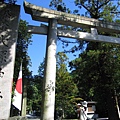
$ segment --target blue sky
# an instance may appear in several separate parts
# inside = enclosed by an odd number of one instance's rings
[[[28,55],[29,55],[31,59],[32,65],[30,68],[30,71],[33,71],[33,75],[37,75],[38,73],[38,68],[40,64],[43,60],[45,56],[46,44],[46,40],[47,36],[43,35],[32,35],[32,39],[33,41],[31,46],[30,44],[28,51]],[[24,11],[23,4],[23,0],[18,0],[17,3],[19,5],[21,5],[21,10],[20,17],[22,20],[26,20],[30,25],[35,25],[39,26],[41,22],[39,22],[32,20],[30,15],[25,13]],[[49,4],[51,0],[26,0],[26,1],[36,5],[39,6],[47,8],[49,8]],[[59,51],[63,51],[62,46],[60,42],[58,42],[57,45],[57,52]],[[72,6],[73,6],[73,0],[67,0],[67,5]],[[68,54],[68,56],[70,60],[74,59],[72,54]]]

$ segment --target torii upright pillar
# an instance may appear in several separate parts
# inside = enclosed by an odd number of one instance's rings
[[[54,114],[55,98],[55,88],[56,72],[56,49],[57,33],[57,20],[55,19],[49,19],[49,24],[47,40],[46,52],[45,65],[44,79],[43,84],[43,88],[42,105],[41,116],[41,120],[54,120]]]

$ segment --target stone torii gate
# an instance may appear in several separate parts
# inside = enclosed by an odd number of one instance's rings
[[[111,43],[120,44],[120,38],[111,37],[102,35],[98,35],[97,30],[100,31],[102,31],[110,33],[119,33],[120,31],[120,24],[111,23],[102,21],[97,21],[99,20],[83,17],[79,16],[57,11],[51,10],[34,5],[29,3],[25,1],[24,4],[24,8],[26,13],[31,15],[32,19],[38,21],[46,22],[49,23],[48,26],[43,25],[39,26],[33,26],[31,24],[28,28],[28,32],[32,34],[40,34],[47,35],[47,44],[46,51],[45,70],[45,75],[44,77],[42,103],[41,120],[54,120],[54,113],[55,93],[55,88],[56,68],[56,46],[57,36],[63,37],[72,38],[80,40],[94,41],[103,42],[107,42]],[[91,33],[85,32],[81,32],[66,30],[60,30],[58,27],[57,29],[57,24],[66,25],[76,27],[91,29]]]

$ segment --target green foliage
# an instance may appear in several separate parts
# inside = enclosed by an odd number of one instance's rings
[[[41,64],[40,62],[40,65],[38,69],[38,75],[42,77],[44,77],[44,72],[45,62],[45,58]]]
[[[72,78],[67,70],[66,64],[68,63],[68,59],[66,55],[64,53],[60,53],[60,51],[57,55],[57,65],[56,82],[56,92],[55,96],[56,100],[55,103],[56,115],[60,114],[61,109],[63,110],[62,113],[64,113],[64,117],[70,117],[68,118],[75,116],[76,118],[75,112],[75,108],[74,110],[75,104],[76,103],[72,100],[76,97],[78,90],[76,85],[73,81]],[[46,61],[42,60],[44,61],[40,64],[38,72],[39,75],[37,75],[29,79],[28,86],[28,110],[35,110],[37,111],[41,109],[42,87],[42,83],[44,75],[44,62]]]
[[[23,79],[29,77],[27,76],[31,74],[28,68],[28,65],[30,65],[30,57],[29,57],[27,52],[28,48],[28,47],[32,41],[30,40],[31,36],[28,32],[27,34],[27,27],[28,23],[26,21],[20,20],[18,31],[18,36],[16,50],[16,57],[15,62],[16,60],[15,65],[15,73],[14,77],[17,81],[18,74],[20,67],[22,61],[23,71]]]
[[[80,58],[77,58],[73,61],[70,64],[72,71],[73,80],[74,80],[78,87],[79,91],[79,96],[83,98],[85,100],[96,100],[98,103],[98,109],[99,115],[103,117],[107,117],[108,115],[108,105],[109,107],[108,99],[110,99],[108,95],[110,92],[107,91],[114,91],[114,89],[119,90],[120,84],[119,78],[117,75],[119,74],[120,64],[119,59],[120,55],[119,54],[120,50],[120,46],[106,43],[96,43],[98,44],[93,43],[89,43],[87,50],[80,55]],[[94,48],[94,44],[96,45]],[[119,92],[118,93],[119,95]]]
[[[75,111],[74,107],[75,105],[72,101],[73,98],[75,98],[78,91],[76,84],[73,82],[72,78],[67,70],[66,63],[68,58],[67,57],[64,53],[59,52],[57,55],[57,67],[56,82],[56,111],[60,111],[59,110],[61,107],[64,112],[64,116],[65,118],[69,117],[67,118],[73,118],[71,117],[75,116]]]
[[[35,77],[31,77],[31,79],[29,79],[28,83],[28,87],[27,91],[28,95],[27,103],[28,107],[27,105],[27,111],[31,111],[36,110],[34,111],[40,112],[41,108],[42,94],[42,84],[43,78],[37,75],[33,76]]]
[[[20,66],[22,62],[22,72],[23,88],[23,98],[27,98],[27,90],[26,92],[27,85],[26,87],[27,82],[31,76],[31,72],[29,71],[28,67],[30,64],[30,57],[29,57],[27,52],[28,48],[28,47],[32,41],[30,40],[31,36],[31,35],[27,33],[27,27],[28,23],[26,21],[20,20],[19,22],[18,35],[16,49],[16,56],[15,61],[14,76],[13,90],[13,92],[16,84],[16,82],[18,78],[19,70],[20,72]],[[14,96],[14,93],[13,94]]]
[[[70,9],[66,7],[65,3],[61,0],[53,0],[51,1],[49,6],[53,9],[55,9],[59,11],[70,13],[72,11]]]
[[[22,64],[23,80],[23,82],[27,80],[29,77],[30,75],[31,77],[31,73],[28,68],[28,67],[30,64],[30,58],[27,53],[28,47],[32,41],[30,40],[31,36],[31,35],[27,33],[27,27],[28,23],[26,21],[20,20],[18,31],[18,36],[16,50],[15,66],[14,73],[14,82],[16,83],[18,76],[18,75],[20,68],[21,62]],[[15,85],[14,83],[13,90],[15,86]]]
[[[42,104],[42,91],[43,85],[42,87],[43,83],[44,71],[44,67],[45,61],[44,59],[42,63],[41,62],[39,67],[38,70],[38,75],[35,75],[30,78],[28,82],[28,88],[27,86],[28,90],[27,88],[28,98],[27,96],[28,99],[27,100],[28,108],[27,106],[27,111],[31,111],[36,110],[34,111],[40,112]]]
[[[115,14],[110,11],[117,11],[117,6],[115,5],[111,2],[109,3],[107,4],[109,5],[103,6],[103,11],[101,13],[102,20],[107,21],[113,22],[115,17]]]
[[[105,19],[103,19],[103,15],[105,18],[107,18],[105,17],[112,18],[110,17],[115,15],[111,14],[111,11],[116,11],[117,9],[117,7],[110,1],[112,0],[75,0],[75,2],[74,0],[75,4],[79,9],[84,8],[86,10],[85,15],[85,16],[89,16],[89,17],[97,19],[101,19],[102,17],[102,20],[105,20]],[[107,20],[109,19],[106,19],[106,21]]]

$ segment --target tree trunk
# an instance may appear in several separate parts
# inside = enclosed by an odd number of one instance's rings
[[[108,110],[108,116],[109,120],[119,120],[119,116],[118,115],[116,103],[115,98],[114,92],[108,91],[107,94],[108,92],[107,96]]]

